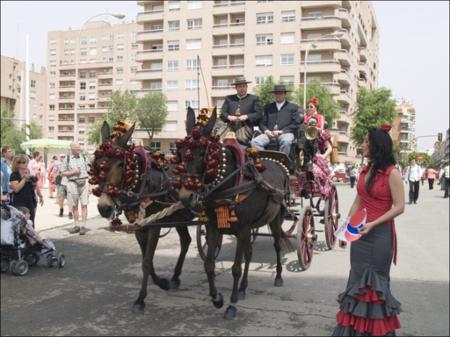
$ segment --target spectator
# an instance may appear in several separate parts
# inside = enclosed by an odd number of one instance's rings
[[[447,161],[446,165],[444,168],[444,176],[443,174],[445,181],[444,187],[445,191],[444,194],[444,198],[448,198],[449,196],[450,178],[450,161]]]
[[[405,183],[409,183],[409,204],[413,204],[412,203],[416,204],[418,199],[419,193],[420,182],[422,175],[422,170],[418,164],[417,166],[415,159],[411,159],[410,164],[406,169],[404,178],[405,182]]]
[[[12,205],[15,207],[24,206],[30,210],[30,217],[34,224],[37,205],[37,199],[36,194],[39,198],[39,202],[42,208],[44,200],[37,182],[37,177],[30,175],[28,168],[29,161],[26,155],[21,154],[15,157],[12,166],[12,172],[10,178],[10,185],[13,192],[13,201]]]
[[[13,150],[9,145],[2,146],[1,155],[1,171],[3,176],[2,189],[2,201],[6,201],[11,202],[11,195],[12,191],[10,190],[9,183],[10,176],[12,171],[11,172],[12,161],[14,153]]]
[[[39,164],[38,162],[39,152],[33,152],[32,155],[32,159],[29,161],[28,166],[29,174],[32,176],[37,176],[37,174],[39,170]]]
[[[64,211],[64,201],[67,197],[67,177],[63,176],[62,173],[63,162],[67,159],[65,154],[60,154],[59,159],[55,164],[54,169],[55,179],[55,183],[57,187],[57,199],[59,206],[59,217],[63,217]],[[69,219],[72,219],[72,212],[69,206],[68,215]]]
[[[55,156],[53,156],[48,169],[49,193],[49,198],[54,198],[54,194],[56,190],[56,184],[55,179],[56,181],[56,175],[54,171],[55,164],[58,160],[58,158],[55,154]]]
[[[87,210],[89,191],[87,180],[88,176],[87,161],[84,155],[80,154],[80,146],[76,143],[71,143],[71,154],[64,162],[62,175],[68,178],[67,187],[67,197],[69,208],[73,209],[72,210],[74,223],[74,227],[69,232],[72,234],[78,233],[83,236],[86,232]],[[83,225],[78,227],[79,220],[78,203],[81,203],[82,219]]]
[[[355,184],[357,175],[357,172],[355,166],[351,166],[353,167],[350,167],[348,175],[349,175],[350,183],[350,187],[353,188]]]
[[[429,185],[429,190],[433,190],[433,188],[434,182],[437,176],[438,172],[430,166],[430,167],[427,168],[426,173]]]
[[[45,180],[45,165],[42,154],[37,157],[37,171],[36,175],[38,179],[38,185],[41,190],[43,189]]]

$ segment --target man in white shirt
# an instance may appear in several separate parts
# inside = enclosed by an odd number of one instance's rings
[[[420,166],[416,163],[415,159],[411,159],[410,164],[406,169],[404,177],[405,183],[409,183],[409,204],[413,204],[412,203],[416,204],[418,199],[420,182],[422,174],[422,170]]]

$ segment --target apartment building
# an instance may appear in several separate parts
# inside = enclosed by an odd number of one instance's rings
[[[112,25],[104,21],[93,21],[84,25],[81,30],[53,31],[48,33],[48,53],[47,57],[49,74],[48,81],[48,120],[47,133],[50,138],[54,138],[79,142],[83,150],[92,151],[95,147],[87,143],[88,128],[98,119],[103,119],[107,111],[107,105],[114,90],[126,90],[138,92],[141,84],[134,78],[138,67],[136,60],[136,54],[140,47],[136,41],[138,25],[134,23]]]
[[[415,118],[416,114],[415,109],[411,103],[406,99],[397,100],[396,107],[397,116],[393,123],[392,132],[392,139],[394,144],[400,147],[400,155],[402,160],[407,160],[408,156],[411,152],[415,151],[417,146],[415,138]]]
[[[15,123],[20,126],[25,125],[25,85],[26,63],[17,59],[1,55],[1,109],[7,109],[14,112]],[[30,120],[35,122],[43,127],[43,132],[45,132],[44,126],[46,122],[45,115],[47,104],[47,73],[45,67],[41,67],[40,72],[35,71],[35,67],[33,63],[30,68],[28,77],[29,93]]]
[[[372,2],[360,1],[236,1],[136,1],[142,8],[135,21],[141,26],[136,39],[143,49],[137,53],[137,60],[142,65],[135,78],[142,82],[142,91],[162,90],[168,98],[169,117],[167,127],[157,136],[164,150],[174,139],[184,137],[185,106],[190,105],[194,107],[215,106],[221,107],[225,96],[235,92],[231,84],[235,77],[242,75],[253,82],[249,85],[249,92],[270,75],[277,81],[292,82],[297,87],[304,83],[304,71],[307,66],[306,81],[318,80],[330,89],[341,108],[339,119],[330,127],[338,142],[341,161],[354,160],[357,151],[350,140],[351,117],[355,108],[357,89],[361,86],[372,88],[377,87],[378,69],[378,28]],[[197,56],[201,64],[201,77],[197,77]],[[200,85],[200,104],[196,93]]]

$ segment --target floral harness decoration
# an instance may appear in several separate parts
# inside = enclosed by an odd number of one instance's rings
[[[208,109],[202,108],[197,118],[197,122],[192,131],[191,136],[187,136],[182,140],[177,140],[176,145],[177,149],[185,147],[184,157],[180,159],[174,158],[172,159],[176,166],[173,170],[175,177],[173,184],[174,188],[179,189],[183,187],[188,190],[202,192],[212,188],[218,185],[223,181],[226,168],[226,159],[225,146],[221,144],[219,135],[210,136],[209,138],[202,136],[201,132],[203,127],[207,125],[209,120],[208,113]],[[218,228],[230,228],[231,225],[237,224],[238,220],[235,211],[236,204],[244,200],[247,196],[238,194],[234,202],[229,205],[217,207],[215,210],[217,217]],[[193,149],[205,149],[206,155],[206,167],[202,182],[200,175],[188,174],[186,169],[188,162],[193,161]],[[249,147],[246,151],[247,156],[253,160],[255,168],[260,172],[264,171],[265,167],[261,162],[257,150]],[[206,224],[209,220],[204,208],[199,215],[199,222]]]

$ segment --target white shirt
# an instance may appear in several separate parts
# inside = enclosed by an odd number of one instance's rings
[[[284,101],[280,103],[276,102],[277,110],[280,111],[280,110],[285,103],[285,101]]]
[[[412,182],[420,181],[422,173],[422,171],[419,165],[415,164],[417,165],[412,166],[408,166],[407,170],[405,173],[405,180],[408,180]]]

